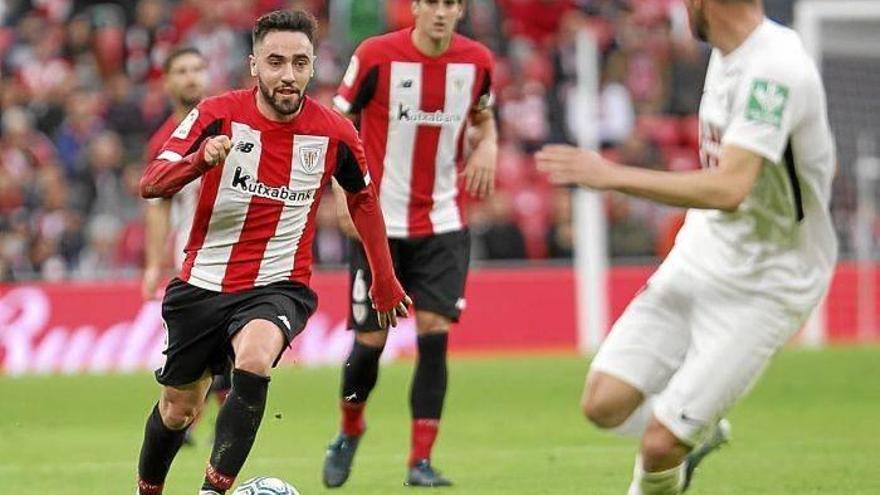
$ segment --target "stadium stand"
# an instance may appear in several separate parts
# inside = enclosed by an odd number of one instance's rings
[[[318,72],[310,94],[329,103],[354,45],[365,36],[409,23],[408,0],[182,0],[125,0],[109,2],[90,0],[7,0],[0,8],[0,267],[0,280],[107,278],[133,275],[141,268],[143,253],[142,203],[136,194],[145,140],[170,112],[161,88],[161,63],[175,45],[193,45],[208,56],[212,92],[250,83],[246,61],[250,46],[248,29],[258,14],[281,7],[309,8],[322,22]],[[495,85],[501,138],[498,197],[470,207],[477,259],[565,259],[571,256],[571,231],[568,192],[552,190],[535,171],[531,153],[546,142],[572,141],[573,120],[567,109],[574,82],[574,32],[591,28],[599,41],[602,61],[600,134],[604,151],[631,163],[654,168],[689,169],[698,167],[696,117],[700,93],[692,88],[702,81],[708,51],[691,40],[682,6],[672,0],[470,0],[464,31],[495,49],[499,61]],[[613,256],[653,256],[666,250],[681,212],[617,196],[608,203],[611,249]],[[331,265],[345,261],[345,245],[335,227],[335,216],[324,213],[316,247],[318,259]],[[769,13],[783,19],[790,17],[791,1],[768,1]],[[332,212],[331,200],[321,206]]]

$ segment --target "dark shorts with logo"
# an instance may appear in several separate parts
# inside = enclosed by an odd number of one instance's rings
[[[207,371],[215,375],[226,375],[231,368],[234,358],[231,342],[233,336],[252,320],[261,319],[275,323],[283,333],[286,341],[285,349],[304,328],[308,319],[314,312],[317,306],[317,296],[310,288],[297,282],[285,281],[233,293],[221,293],[198,288],[175,277],[167,286],[162,305],[162,315],[167,334],[166,361],[163,367],[155,372],[157,381],[164,385],[176,386],[188,384],[197,380]],[[281,358],[282,350],[274,364]]]
[[[464,306],[464,289],[469,266],[470,248],[470,233],[466,230],[409,239],[389,239],[389,247],[396,274],[407,293],[412,298],[416,310],[434,312],[457,322]],[[361,333],[379,330],[377,314],[372,308],[368,295],[372,278],[364,250],[360,242],[354,239],[351,247],[350,278],[350,306],[348,328]]]

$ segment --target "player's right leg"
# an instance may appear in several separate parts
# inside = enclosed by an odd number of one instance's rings
[[[179,386],[164,386],[159,401],[153,408],[147,420],[138,466],[138,494],[143,495],[160,495],[172,461],[183,443],[187,429],[199,414],[204,404],[204,399],[211,382],[210,374],[206,371],[202,377],[194,382]]]
[[[688,328],[688,308],[682,295],[675,283],[674,271],[662,266],[650,282],[633,300],[615,324],[593,360],[587,378],[581,404],[585,417],[598,428],[637,438],[642,436],[651,417],[655,395],[662,391],[682,362],[690,342]]]
[[[690,333],[692,308],[690,294],[680,274],[674,266],[663,264],[643,291],[636,296],[616,323],[591,364],[582,403],[583,411],[588,420],[600,428],[627,436],[642,438],[642,456],[646,450],[647,438],[656,443],[667,438],[654,435],[652,422],[658,394],[662,392],[682,364],[691,343]],[[629,495],[646,495],[653,492],[639,492],[642,481],[654,475],[645,475],[641,455],[637,460]],[[662,474],[661,483],[675,483],[683,481],[681,470]],[[673,435],[668,442],[672,450],[679,445]]]
[[[350,290],[351,300],[348,327],[355,332],[354,343],[342,369],[339,406],[340,410],[340,428],[336,436],[328,446],[322,471],[322,479],[325,486],[331,488],[340,487],[347,481],[360,440],[366,429],[364,414],[368,399],[378,380],[380,358],[387,339],[388,332],[379,328],[377,314],[372,308],[368,294],[371,281],[371,276],[365,254],[359,242],[352,241],[350,268]],[[393,241],[391,241],[392,258],[395,254]]]
[[[174,278],[168,285],[162,302],[162,315],[167,333],[166,361],[161,369],[156,372],[156,379],[163,387],[161,398],[148,418],[140,457],[138,473],[138,490],[141,495],[159,495],[172,460],[182,444],[186,430],[203,406],[206,393],[211,382],[210,371],[214,364],[212,355],[225,336],[217,332],[217,324],[225,318],[220,294],[200,289]]]

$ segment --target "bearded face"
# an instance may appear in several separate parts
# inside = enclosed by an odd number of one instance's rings
[[[256,77],[259,91],[264,101],[281,117],[292,115],[299,110],[304,93],[313,73],[313,47],[306,34],[296,31],[277,31],[268,33],[258,44],[252,57],[252,73]]]

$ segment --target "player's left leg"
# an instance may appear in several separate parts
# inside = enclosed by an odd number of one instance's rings
[[[231,317],[227,330],[230,340],[231,353],[234,357],[230,391],[217,416],[215,427],[214,443],[202,488],[202,493],[222,495],[232,486],[251,450],[265,410],[271,371],[295,336],[302,331],[317,305],[317,298],[309,288],[299,284],[281,282],[241,293],[236,313]]]
[[[448,334],[452,323],[457,322],[464,305],[464,289],[469,265],[470,237],[468,231],[464,230],[415,239],[401,243],[399,256],[400,266],[406,270],[408,285],[407,289],[414,301],[416,316],[418,357],[411,387],[410,403],[412,418],[412,439],[406,484],[410,486],[448,486],[452,484],[432,467],[431,456],[439,429],[448,382],[447,359]]]
[[[418,357],[411,386],[410,405],[412,420],[411,448],[408,462],[410,467],[407,484],[413,486],[447,486],[452,484],[431,467],[431,455],[439,430],[448,381],[447,358],[448,334],[451,323],[449,318],[430,311],[416,311]]]
[[[258,319],[249,322],[233,337],[232,342],[235,358],[231,390],[217,417],[215,439],[202,490],[222,494],[231,487],[242,467],[253,445],[265,408],[272,365],[286,346],[285,336],[274,322]]]

